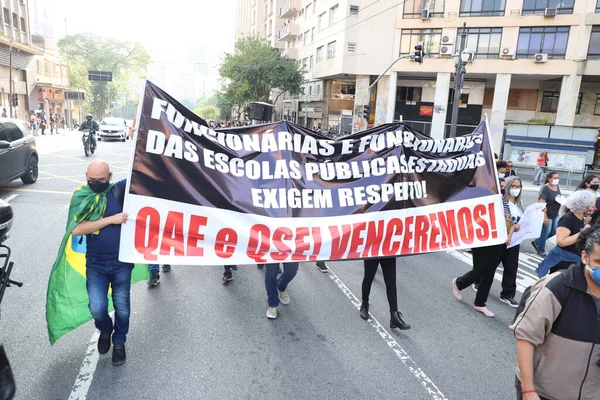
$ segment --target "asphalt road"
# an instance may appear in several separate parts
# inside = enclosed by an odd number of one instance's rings
[[[40,178],[36,184],[25,186],[19,180],[0,188],[0,198],[9,199],[17,216],[7,244],[12,247],[15,265],[13,277],[26,283],[22,288],[8,288],[2,307],[1,334],[16,376],[19,400],[93,399],[411,399],[504,400],[514,398],[515,339],[508,328],[515,310],[499,301],[500,284],[496,280],[487,305],[497,314],[490,320],[472,309],[475,292],[467,288],[462,301],[453,299],[450,280],[470,269],[470,256],[462,251],[397,258],[399,306],[413,329],[401,332],[389,330],[389,314],[381,271],[376,277],[371,295],[371,322],[361,320],[358,310],[363,269],[360,260],[329,263],[332,273],[323,275],[312,263],[303,264],[295,280],[290,285],[291,304],[281,305],[277,320],[267,320],[263,271],[253,266],[240,266],[230,285],[221,284],[222,267],[174,266],[155,288],[139,282],[132,289],[132,312],[126,365],[113,368],[109,355],[98,357],[91,342],[95,330],[91,321],[50,346],[45,325],[45,299],[48,277],[64,230],[70,193],[84,181],[84,170],[90,159],[84,156],[77,132],[37,138],[40,155]],[[96,156],[110,162],[116,179],[126,178],[132,143],[100,143]],[[529,244],[522,246],[519,290],[533,282],[535,265],[539,260]],[[535,192],[525,193],[526,204],[535,200]]]

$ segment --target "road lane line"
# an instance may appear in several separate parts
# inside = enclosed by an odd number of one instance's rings
[[[394,338],[379,322],[371,313],[368,322],[394,352],[414,377],[415,377],[434,400],[448,400],[444,395],[423,371],[412,359]],[[358,311],[360,309],[361,302],[350,290],[333,271],[329,267],[329,277],[336,283],[338,287],[346,296]]]
[[[13,194],[4,199],[5,202],[10,203],[10,201],[17,197],[18,196],[20,195],[18,194]]]
[[[0,191],[6,191],[27,192],[33,193],[54,194],[71,195],[74,193],[72,192],[57,191],[49,190],[27,189],[15,188],[6,187],[8,188],[1,188],[0,186]]]
[[[99,358],[99,354],[97,350],[97,343],[99,338],[100,332],[96,331],[93,336],[92,336],[78,374],[73,386],[71,393],[68,400],[85,400],[92,382]]]

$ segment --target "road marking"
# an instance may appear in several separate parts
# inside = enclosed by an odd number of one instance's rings
[[[92,336],[78,374],[69,397],[69,400],[85,400],[92,382],[99,358],[99,354],[97,350],[97,343],[99,338],[100,332],[96,331],[93,336]]]
[[[85,182],[80,180],[72,179],[66,176],[63,176],[54,174],[44,171],[39,171],[39,173],[48,175],[54,178],[57,178],[62,179],[80,184],[85,184]]]
[[[18,194],[13,194],[4,199],[5,202],[10,203],[10,201],[17,197],[18,196],[20,195]]]
[[[400,345],[378,321],[371,313],[368,322],[383,339],[412,374],[421,384],[434,400],[448,400],[445,396],[422,370],[412,359]],[[360,310],[361,302],[350,290],[333,271],[329,267],[329,276],[357,309]]]
[[[52,194],[56,194],[71,195],[74,193],[70,192],[57,191],[49,190],[27,189],[15,188],[9,188],[11,187],[5,188],[1,188],[0,186],[0,191],[9,191],[26,192],[37,193]]]

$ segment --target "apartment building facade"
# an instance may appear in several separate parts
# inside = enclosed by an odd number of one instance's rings
[[[284,43],[279,41],[278,36],[279,31],[285,23],[284,19],[279,17],[280,8],[287,2],[284,0],[237,0],[236,7],[236,37],[251,35],[256,35],[266,39],[274,48],[284,48]]]
[[[29,13],[27,3],[22,0],[0,0],[0,22],[0,106],[9,117],[12,113],[14,118],[26,119],[29,110],[28,95],[31,84],[28,80],[27,68],[35,55],[41,55],[42,51],[32,45],[29,23]],[[11,88],[13,93],[17,95],[17,105],[13,106],[10,96]]]
[[[487,114],[495,150],[501,151],[506,139],[512,143],[511,155],[523,161],[542,147],[572,158],[571,165],[579,164],[596,144],[600,122],[600,0],[407,0],[396,12],[395,56],[409,56],[417,42],[424,42],[426,56],[422,65],[404,58],[396,63],[387,79],[389,86],[396,89],[395,102],[386,118],[413,121],[423,130],[435,137],[443,137],[450,122],[455,54],[460,47],[462,26],[466,22],[466,75],[459,105],[459,124],[465,134]],[[504,133],[505,124],[522,126]],[[528,127],[532,121],[542,125]],[[576,152],[582,153],[574,162]]]

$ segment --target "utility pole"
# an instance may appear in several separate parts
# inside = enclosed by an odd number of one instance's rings
[[[13,52],[12,53],[13,46],[12,48],[13,42],[13,31],[12,27],[10,27],[11,33],[10,41],[9,54],[9,102],[10,118],[13,118],[13,91],[12,76]]]
[[[458,119],[459,105],[461,93],[464,83],[464,76],[466,72],[466,60],[463,59],[464,55],[463,55],[466,45],[466,40],[467,36],[466,29],[466,23],[465,21],[461,33],[461,43],[459,52],[455,57],[455,62],[456,68],[454,76],[454,94],[452,112],[450,132],[448,136],[452,138],[456,137],[457,123]]]

